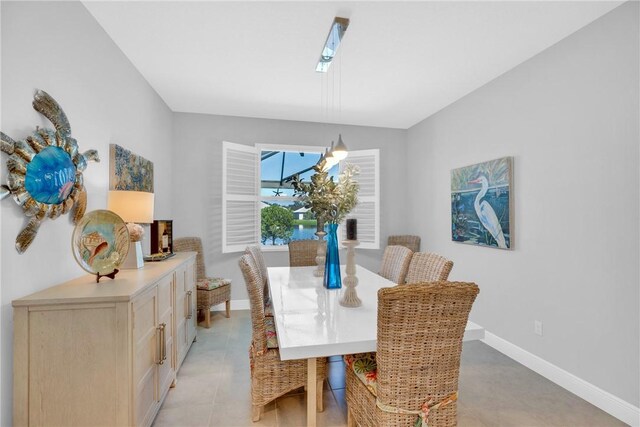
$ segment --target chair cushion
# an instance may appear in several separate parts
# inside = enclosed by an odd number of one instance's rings
[[[367,388],[374,396],[377,396],[377,373],[376,352],[371,352],[369,353],[363,353],[348,355],[344,355],[344,360],[347,366],[347,369],[352,369],[356,376]]]
[[[264,311],[265,318],[266,317],[272,317],[274,316],[273,307],[271,300],[270,299],[265,302]]]
[[[206,290],[211,290],[219,288],[219,287],[231,284],[231,280],[222,278],[210,278],[209,277],[202,279],[197,280],[197,289]]]
[[[278,348],[278,344],[276,331],[274,317],[265,317],[265,332],[267,343],[267,348],[273,349],[274,348]]]

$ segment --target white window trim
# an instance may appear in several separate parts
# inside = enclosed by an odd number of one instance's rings
[[[315,146],[296,145],[276,144],[271,144],[259,143],[254,145],[259,153],[264,150],[269,151],[277,151],[300,152],[306,152],[317,153],[319,154],[324,153],[327,147]]]

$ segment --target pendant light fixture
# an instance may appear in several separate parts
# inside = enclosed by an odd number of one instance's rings
[[[333,157],[337,159],[337,161],[340,161],[344,159],[348,156],[348,152],[347,148],[342,139],[341,134],[339,134],[338,142],[336,146],[334,147],[332,151]]]
[[[349,19],[339,17],[335,17],[321,53],[319,61],[315,71],[325,73],[327,72],[336,53],[342,39],[349,25]]]
[[[339,163],[339,159],[334,155],[334,141],[332,141],[331,144],[331,148],[327,150],[327,151],[324,157],[325,163],[324,170],[326,171],[330,169],[335,165]]]
[[[322,73],[328,73],[329,67],[337,53],[338,47],[349,25],[349,19],[339,17],[335,17],[321,53],[319,62],[315,71]],[[330,149],[325,152],[324,156],[321,156],[318,164],[324,163],[323,169],[328,170],[348,156],[348,151],[345,143],[343,142],[341,134],[339,134],[338,143],[334,146],[333,140]],[[339,76],[339,115],[341,115],[341,74],[342,64],[340,59],[338,68]],[[332,88],[332,108],[335,104],[335,93]],[[335,81],[335,66],[332,72],[333,81]],[[329,90],[327,84],[327,113],[328,111],[328,94]]]

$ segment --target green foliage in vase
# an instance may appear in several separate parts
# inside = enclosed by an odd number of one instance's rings
[[[348,163],[336,183],[324,168],[324,159],[312,168],[316,171],[311,177],[311,182],[303,182],[298,175],[292,181],[294,193],[315,216],[318,221],[318,229],[322,229],[325,222],[339,224],[354,209],[358,201],[357,196],[359,189],[359,183],[353,179],[359,172],[359,167]]]
[[[294,217],[293,213],[290,210],[278,205],[272,205],[261,209],[261,236],[263,244],[270,238],[274,246],[276,243],[276,239],[281,239],[286,242],[290,239],[293,233]]]

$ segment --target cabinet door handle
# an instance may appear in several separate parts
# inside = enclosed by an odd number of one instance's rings
[[[192,300],[192,292],[191,290],[187,292],[187,302],[188,306],[187,313],[187,319],[191,319],[193,317]]]
[[[156,328],[157,336],[157,344],[156,349],[157,357],[157,361],[156,363],[160,365],[163,364],[162,345],[163,339],[162,334],[163,336],[162,325],[160,325]]]
[[[160,332],[159,347],[159,360],[158,365],[162,365],[167,358],[166,351],[166,323],[163,323],[158,326],[159,334]]]
[[[162,328],[163,348],[163,361],[166,361],[167,359],[167,347],[166,328],[166,323],[162,323]]]

